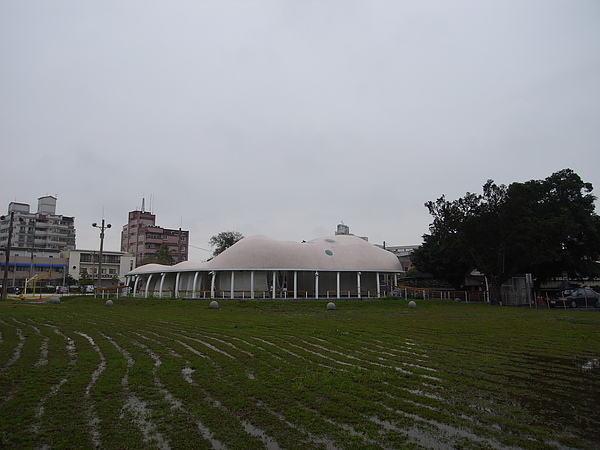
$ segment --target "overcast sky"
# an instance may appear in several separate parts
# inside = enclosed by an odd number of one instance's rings
[[[106,233],[105,250],[120,250],[120,233],[130,210],[140,209],[144,197],[159,226],[190,230],[191,260],[206,260],[209,237],[225,229],[295,241],[331,235],[341,221],[373,243],[418,244],[432,220],[423,204],[444,194],[452,200],[480,190],[488,178],[504,184],[544,178],[559,170],[570,167],[600,192],[600,6],[599,0],[404,1],[301,0],[157,0],[47,1],[0,0],[0,152],[2,164],[1,213],[11,201],[29,203],[35,212],[38,196],[56,195],[58,214],[75,217],[78,249],[96,249],[100,233],[90,225],[104,218],[114,227]]]

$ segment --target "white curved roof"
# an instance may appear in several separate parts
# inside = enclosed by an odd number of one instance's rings
[[[162,272],[177,272],[201,270],[269,270],[362,271],[395,272],[402,271],[402,267],[395,255],[372,244],[358,237],[349,235],[338,235],[316,239],[305,242],[281,241],[258,235],[244,238],[208,262],[202,263],[183,262],[173,266],[164,266],[155,264],[140,266],[127,275]]]

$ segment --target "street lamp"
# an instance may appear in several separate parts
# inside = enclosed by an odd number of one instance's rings
[[[101,225],[96,224],[98,223],[93,223],[92,226],[100,229],[100,248],[99,253],[98,276],[98,287],[101,287],[102,267],[103,250],[104,232],[105,229],[111,228],[111,224],[105,224],[105,219],[102,219]]]

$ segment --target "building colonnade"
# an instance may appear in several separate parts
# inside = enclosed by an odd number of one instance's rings
[[[398,272],[293,270],[287,269],[281,270],[263,269],[251,270],[205,270],[190,271],[160,271],[141,274],[132,274],[128,276],[128,285],[133,284],[133,295],[139,297],[215,298],[286,298],[290,299],[313,298],[349,298],[380,297],[383,291],[382,286],[397,285]]]

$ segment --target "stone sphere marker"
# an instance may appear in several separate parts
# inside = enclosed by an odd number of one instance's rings
[[[335,310],[336,308],[336,307],[335,303],[331,302],[327,303],[327,307],[326,305],[327,310]]]
[[[108,300],[105,302],[105,306],[109,307],[113,306],[113,302],[112,300]]]
[[[211,309],[219,309],[219,305],[218,302],[213,300],[213,301],[210,302],[209,307]]]
[[[408,307],[411,308],[416,308],[416,306],[417,306],[415,301],[411,301],[408,303]]]

